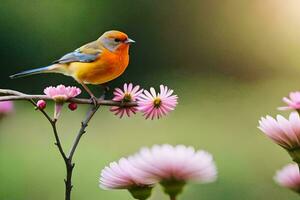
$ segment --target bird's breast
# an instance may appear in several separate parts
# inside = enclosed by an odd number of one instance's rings
[[[110,81],[116,78],[122,74],[124,72],[128,65],[129,61],[129,56],[127,52],[127,54],[117,53],[113,53],[108,51],[104,51],[99,58],[94,61],[95,62],[87,63],[81,63],[77,62],[71,63],[69,67],[72,72],[73,70],[73,75],[76,80],[89,84],[102,84]]]

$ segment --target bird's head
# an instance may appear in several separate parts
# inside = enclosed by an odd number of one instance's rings
[[[128,50],[130,44],[135,42],[135,41],[129,38],[125,33],[119,31],[111,30],[113,31],[108,31],[106,32],[98,39],[105,48],[113,52],[117,51],[121,51]]]

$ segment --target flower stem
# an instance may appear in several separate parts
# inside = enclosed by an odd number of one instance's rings
[[[176,196],[170,196],[170,200],[176,200]]]

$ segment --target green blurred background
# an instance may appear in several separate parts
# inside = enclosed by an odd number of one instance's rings
[[[267,114],[274,115],[279,112],[275,108],[283,104],[280,99],[291,91],[299,89],[300,61],[300,2],[296,0],[250,0],[246,1],[234,0],[166,0],[162,1],[154,0],[80,1],[42,0],[2,0],[0,8],[0,28],[1,88],[10,88],[29,93],[41,93],[45,86],[61,84],[76,85],[72,79],[59,75],[40,75],[10,81],[8,76],[16,72],[36,66],[43,66],[85,43],[94,40],[107,30],[116,29],[124,31],[138,42],[131,48],[131,63],[124,75],[110,84],[112,88],[126,82],[132,82],[146,87],[157,86],[162,83],[174,88],[179,97],[179,107],[165,119],[153,121],[146,121],[139,115],[129,119],[118,119],[105,108],[95,116],[79,146],[75,159],[73,200],[87,199],[124,200],[131,198],[126,191],[104,191],[98,188],[99,171],[107,164],[119,158],[135,152],[142,146],[165,143],[191,145],[211,152],[214,156],[218,167],[219,177],[217,182],[206,185],[189,185],[179,199],[224,200],[283,199],[296,200],[298,195],[276,185],[272,179],[275,171],[291,161],[287,153],[269,140],[256,128],[260,117]],[[17,102],[15,114],[0,122],[0,200],[46,200],[63,199],[64,189],[63,179],[65,172],[64,165],[54,144],[53,134],[47,121],[26,102]],[[81,105],[75,113],[65,109],[59,122],[59,129],[65,148],[69,148],[87,108]],[[168,200],[157,188],[151,200]],[[53,111],[50,104],[48,110]],[[94,87],[95,92],[101,92]]]

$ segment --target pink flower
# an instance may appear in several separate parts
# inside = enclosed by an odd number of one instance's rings
[[[299,168],[297,164],[288,164],[280,170],[278,171],[277,172],[274,178],[274,179],[277,183],[283,187],[285,187],[300,193],[300,177]]]
[[[141,95],[138,102],[138,108],[143,114],[146,118],[146,119],[150,118],[152,119],[156,118],[158,119],[165,115],[167,115],[170,111],[174,110],[178,102],[177,101],[178,98],[177,95],[171,95],[173,94],[173,90],[168,89],[168,87],[163,85],[160,85],[160,92],[158,93],[157,94],[154,88],[150,88],[150,92],[146,90],[145,89],[144,94],[141,94]]]
[[[214,181],[217,176],[217,171],[212,155],[205,151],[195,151],[193,147],[188,147],[181,145],[173,146],[166,144],[160,146],[156,145],[151,148],[142,148],[139,153],[129,157],[127,159],[123,158],[118,161],[120,162],[113,162],[101,172],[100,187],[107,189],[128,189],[135,198],[141,200],[145,200],[150,196],[152,187],[154,187],[154,184],[159,183],[163,186],[164,191],[173,199],[182,192],[184,185],[189,181],[193,181],[205,183]]]
[[[182,145],[178,145],[174,147],[170,145],[166,144],[161,146],[156,145],[151,148],[144,148],[137,154],[132,158],[136,167],[150,174],[159,181],[163,188],[165,193],[169,195],[171,199],[176,199],[176,196],[182,192],[185,185],[188,181],[192,181],[204,183],[211,182],[215,180],[217,176],[217,172],[215,164],[212,155],[205,151],[195,151],[193,147],[187,147]]]
[[[113,162],[109,164],[109,166],[104,168],[101,172],[100,183],[100,187],[104,189],[127,189],[132,195],[135,199],[144,200],[149,198],[153,187],[156,182],[151,176],[151,175],[147,173],[142,170],[135,167],[133,161],[125,158],[121,158],[118,162]]]
[[[280,110],[296,110],[300,109],[300,92],[290,92],[289,97],[289,98],[285,97],[283,98],[283,102],[284,102],[288,105],[286,106],[277,108]]]
[[[140,86],[138,85],[134,87],[132,83],[126,84],[128,83],[125,83],[122,91],[120,88],[116,88],[114,91],[114,96],[112,100],[115,101],[127,103],[131,102],[135,102],[139,97],[143,91],[144,90],[140,90]],[[129,118],[132,114],[136,114],[137,110],[137,108],[132,106],[130,107],[124,107],[112,106],[110,109],[110,111],[121,118],[126,114]]]
[[[67,86],[61,85],[56,86],[58,87],[53,87],[51,86],[44,89],[44,93],[49,97],[53,99],[54,101],[59,102],[64,102],[71,98],[73,98],[77,96],[81,93],[81,90],[79,88],[71,86],[65,87]]]
[[[0,115],[5,115],[10,113],[13,112],[14,106],[12,102],[10,101],[3,101],[1,102],[0,103]]]
[[[58,85],[57,87],[53,87],[51,86],[44,89],[44,93],[49,97],[53,99],[56,102],[55,105],[54,119],[58,119],[59,116],[61,112],[63,105],[64,102],[71,98],[73,98],[77,96],[81,93],[81,90],[78,88],[69,86],[67,87],[63,85]]]
[[[148,173],[147,173],[142,170],[135,167],[131,160],[125,158],[121,158],[118,162],[113,162],[109,164],[109,167],[105,167],[102,171],[101,174],[100,183],[100,187],[104,189],[126,189],[130,188],[134,186],[150,186],[154,184],[155,182]]]
[[[155,145],[151,148],[142,148],[139,153],[133,156],[135,166],[150,174],[154,177],[161,182],[174,181],[183,182],[192,181],[205,183],[206,182],[211,182],[215,180],[217,176],[217,172],[215,164],[212,155],[205,151],[201,150],[197,151],[192,147],[187,147],[183,145],[172,146],[167,144],[161,146]]]
[[[276,119],[275,119],[267,115],[264,119],[263,116],[259,122],[259,124],[258,128],[263,132],[271,139],[276,143],[284,148],[288,150],[292,150],[298,147],[300,147],[300,120],[299,116],[296,112],[292,112],[289,116],[289,119],[285,119],[283,116],[279,115],[278,114]]]

